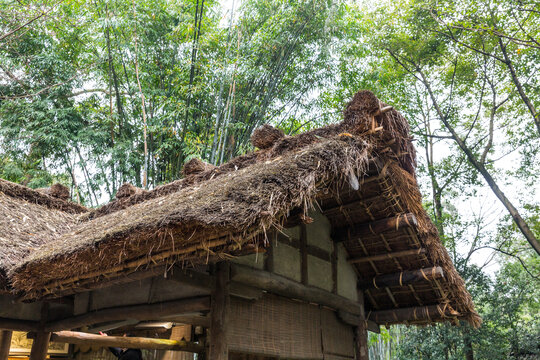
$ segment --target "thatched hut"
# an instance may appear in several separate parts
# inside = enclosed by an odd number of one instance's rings
[[[436,229],[423,208],[415,174],[415,153],[404,117],[368,92],[359,92],[347,106],[343,122],[288,138],[266,128],[254,137],[263,148],[219,166],[188,172],[184,179],[146,191],[130,191],[100,208],[77,217],[45,207],[48,229],[34,230],[18,221],[17,230],[6,232],[11,242],[39,240],[39,246],[31,245],[4,266],[11,295],[27,302],[9,305],[0,311],[0,328],[35,330],[40,343],[46,343],[52,331],[55,340],[80,343],[86,340],[104,344],[102,338],[62,331],[118,322],[172,319],[205,328],[196,342],[176,343],[176,349],[208,353],[210,359],[269,357],[311,359],[366,359],[366,328],[376,331],[379,326],[399,323],[416,324],[464,320],[477,327],[480,323],[470,296],[439,239]],[[36,311],[36,303],[55,303],[56,311]],[[22,197],[15,206],[42,206]],[[107,339],[126,346],[125,339]],[[158,346],[140,342],[139,347]],[[3,229],[10,229],[9,222],[3,222]],[[272,139],[262,139],[267,132]]]

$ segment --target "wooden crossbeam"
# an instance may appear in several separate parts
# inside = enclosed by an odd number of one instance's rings
[[[374,116],[378,116],[383,114],[393,109],[393,106],[387,106],[382,108],[381,108],[376,111],[374,115]]]
[[[375,255],[352,258],[348,260],[351,263],[361,263],[373,261],[379,261],[398,258],[403,257],[414,255],[418,255],[425,254],[426,250],[423,248],[418,248],[420,249],[415,249],[400,251],[381,254]]]
[[[210,296],[197,297],[151,304],[123,306],[103,309],[77,316],[52,322],[46,324],[45,329],[48,331],[55,331],[65,329],[72,329],[87,325],[110,321],[131,319],[144,320],[155,320],[165,316],[210,310]]]
[[[379,275],[368,280],[360,280],[357,286],[361,289],[368,289],[398,286],[406,286],[406,285],[424,281],[429,281],[445,277],[444,276],[444,272],[440,266],[420,269],[403,271],[401,272],[389,274]]]
[[[313,286],[305,285],[276,274],[236,264],[231,264],[231,279],[272,293],[290,298],[297,299],[319,304],[325,306],[338,310],[343,310],[356,315],[361,314],[361,306],[357,303],[341,296],[332,293]]]
[[[53,342],[95,346],[127,348],[144,349],[171,350],[198,353],[204,351],[204,347],[198,344],[190,342],[165,339],[161,339],[138,337],[105,336],[73,331],[59,331],[51,334],[50,339]],[[29,337],[34,337],[36,335],[29,334]]]
[[[10,330],[17,331],[38,331],[40,324],[36,321],[24,320],[4,318],[0,318],[0,329]]]
[[[409,227],[416,227],[418,224],[417,220],[414,214],[410,213],[402,214],[393,217],[377,220],[367,223],[357,225],[350,227],[339,228],[334,230],[333,235],[333,239],[336,241],[345,241],[350,239],[359,238],[366,236],[375,235],[392,230],[397,230]]]
[[[434,318],[440,318],[461,316],[460,314],[448,305],[443,304],[434,305],[387,310],[374,311],[367,313],[367,319],[375,322],[381,324],[401,323],[411,321],[430,321]]]
[[[345,311],[341,310],[337,312],[339,318],[345,323],[352,326],[357,327],[361,320],[361,317],[358,315],[354,315]],[[367,326],[367,330],[368,330],[375,333],[380,333],[380,329],[379,325],[374,322],[370,320],[363,320],[366,321]]]

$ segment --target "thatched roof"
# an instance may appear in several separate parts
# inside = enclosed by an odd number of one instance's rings
[[[149,191],[132,189],[110,203],[81,217],[82,221],[70,231],[59,235],[50,233],[42,246],[9,271],[14,290],[22,293],[28,298],[59,295],[69,291],[74,292],[107,279],[123,276],[146,268],[175,262],[188,266],[227,258],[253,248],[267,246],[267,236],[284,224],[292,212],[306,212],[315,205],[329,218],[335,234],[350,234],[342,239],[350,256],[383,254],[411,249],[426,250],[400,259],[388,259],[376,264],[360,263],[355,265],[363,277],[440,265],[445,271],[444,279],[434,282],[427,281],[419,286],[369,290],[365,309],[379,310],[422,305],[441,304],[452,308],[457,317],[466,319],[474,325],[480,324],[471,298],[438,237],[437,231],[421,205],[421,198],[415,176],[415,151],[410,140],[407,121],[396,111],[380,112],[385,106],[371,92],[359,92],[347,106],[344,122],[290,137],[275,136],[260,150],[237,158],[222,166],[189,173],[185,178]],[[418,222],[409,226],[396,228],[381,234],[375,232],[367,235],[360,241],[350,235],[359,225],[412,212]],[[442,313],[432,321],[446,320],[446,315]]]
[[[0,229],[3,229],[0,233],[0,289],[4,289],[7,285],[5,273],[27,255],[44,243],[69,230],[75,225],[75,214],[86,211],[84,207],[5,180],[0,179]],[[62,186],[56,185],[52,189],[58,189]]]

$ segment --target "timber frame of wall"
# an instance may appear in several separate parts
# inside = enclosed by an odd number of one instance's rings
[[[0,329],[6,329],[0,332],[0,360],[7,360],[12,330],[29,332],[34,339],[30,360],[42,360],[46,357],[48,341],[107,346],[130,347],[208,353],[210,359],[227,359],[227,321],[230,296],[257,301],[265,292],[334,309],[340,320],[355,330],[357,359],[367,359],[367,330],[378,331],[378,324],[365,320],[362,291],[358,292],[357,300],[340,296],[338,292],[338,264],[337,244],[330,239],[327,249],[314,245],[307,237],[309,225],[298,221],[291,225],[299,230],[299,238],[274,236],[271,244],[261,256],[259,268],[233,262],[224,262],[192,269],[183,269],[176,265],[166,268],[161,266],[136,272],[130,275],[104,280],[87,291],[75,294],[68,294],[60,298],[31,303],[21,303],[12,295],[0,294]],[[164,320],[205,327],[210,334],[207,346],[194,343],[173,341],[156,343],[153,339],[131,338],[129,345],[124,338],[111,337],[104,339],[97,335],[68,331],[86,326],[93,333],[103,328],[103,323],[108,328],[120,327],[140,321],[151,321]],[[284,244],[300,253],[299,275],[297,281],[277,273],[276,263],[273,259],[275,247]],[[313,257],[328,263],[331,270],[331,284],[325,289],[313,285],[308,276],[308,257]]]

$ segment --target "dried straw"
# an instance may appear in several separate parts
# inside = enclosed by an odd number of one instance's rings
[[[345,179],[351,172],[359,174],[363,173],[369,161],[370,146],[364,140],[347,137],[341,137],[322,142],[297,152],[292,152],[282,158],[259,163],[219,178],[207,181],[204,185],[185,189],[171,194],[134,205],[129,208],[82,223],[73,231],[48,242],[29,256],[12,273],[14,288],[35,295],[48,284],[63,279],[69,279],[94,271],[101,273],[135,259],[146,258],[146,265],[154,254],[170,252],[177,254],[179,250],[220,237],[229,237],[228,243],[236,243],[240,246],[250,238],[242,236],[255,230],[268,229],[280,222],[282,217],[290,210],[299,207],[307,208],[323,184],[335,183],[340,179]],[[206,258],[202,253],[199,262],[205,262]],[[192,254],[182,254],[188,257]]]
[[[250,139],[253,146],[260,149],[267,149],[271,147],[279,140],[285,137],[284,132],[280,129],[275,128],[271,125],[265,124],[254,130],[252,134]]]
[[[39,192],[53,197],[56,198],[68,201],[70,197],[70,192],[69,188],[59,183],[55,183],[57,184],[53,184],[51,187],[45,188],[39,188],[35,190]]]
[[[5,288],[8,283],[5,276],[6,272],[10,271],[15,264],[19,262],[27,255],[41,245],[59,235],[68,231],[75,226],[76,220],[75,215],[58,210],[52,209],[9,196],[0,191],[0,228],[2,231],[0,234],[0,247],[1,251],[0,262],[0,288]]]
[[[50,209],[55,209],[74,214],[86,212],[89,210],[84,207],[69,201],[67,201],[44,194],[21,185],[10,182],[6,180],[0,179],[0,192],[17,199],[21,199],[31,203],[42,205]]]
[[[395,192],[399,198],[400,203],[405,206],[404,211],[413,213],[418,221],[417,230],[417,234],[419,239],[424,245],[428,253],[428,257],[433,265],[443,267],[446,282],[449,288],[449,293],[453,306],[472,326],[477,327],[481,326],[481,318],[474,309],[474,304],[470,295],[466,289],[464,281],[457,272],[446,249],[441,242],[438,233],[437,229],[430,219],[422,204],[422,197],[415,176],[406,171],[402,168],[394,161],[387,161],[384,168],[386,177],[391,181],[392,186],[386,191]]]
[[[125,183],[120,186],[121,187],[117,190],[116,197],[118,199],[128,198],[134,195],[141,194],[147,192],[143,189],[136,187],[129,183]]]
[[[213,165],[205,162],[200,159],[196,158],[192,158],[192,159],[185,163],[182,171],[184,176],[194,175],[197,174],[214,169],[216,167]]]

